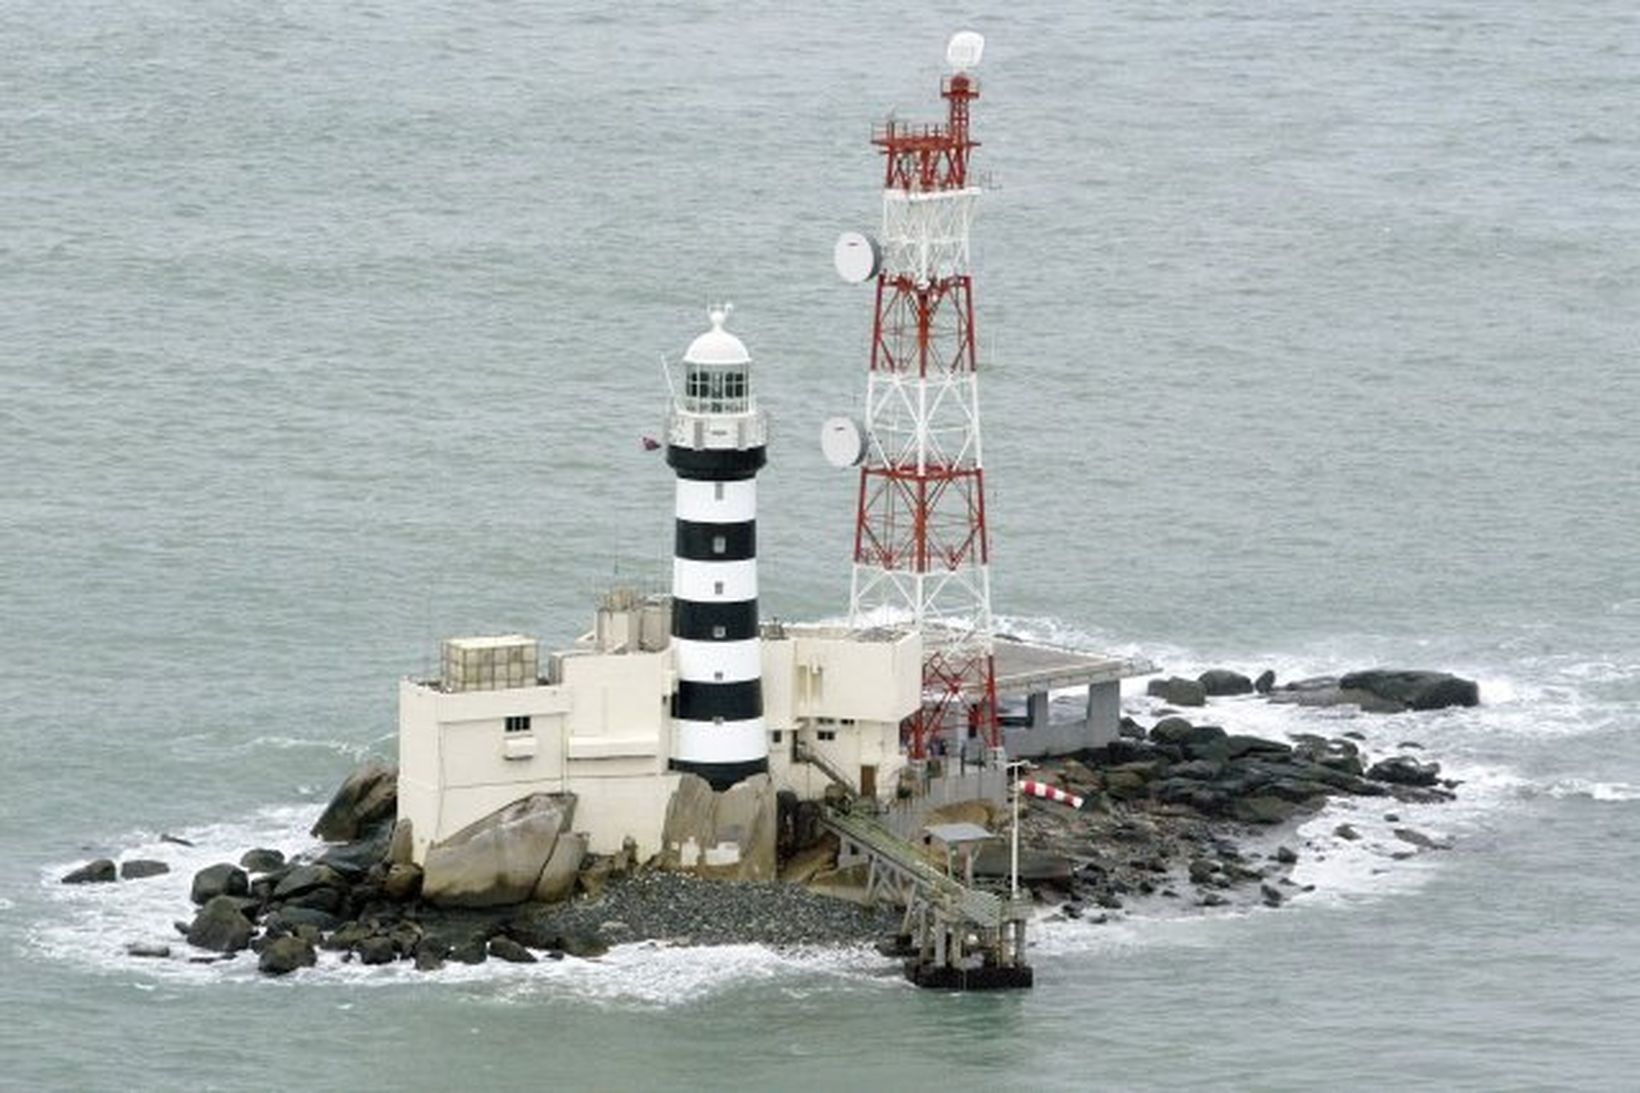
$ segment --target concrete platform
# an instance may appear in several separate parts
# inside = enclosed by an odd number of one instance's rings
[[[1155,666],[1143,659],[1084,653],[998,637],[994,642],[993,651],[995,680],[998,699],[1017,698],[1053,690],[1117,682],[1122,679],[1150,674],[1156,671]]]

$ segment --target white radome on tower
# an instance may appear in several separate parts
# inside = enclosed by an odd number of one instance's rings
[[[985,41],[983,35],[973,31],[961,31],[954,34],[948,44],[946,54],[947,63],[954,71],[961,72],[976,67],[980,61],[984,51]]]

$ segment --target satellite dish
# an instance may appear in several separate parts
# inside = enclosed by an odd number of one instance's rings
[[[821,448],[827,461],[832,467],[845,468],[859,465],[865,455],[865,444],[859,427],[851,418],[840,416],[827,419],[823,424],[821,432]]]
[[[947,63],[954,71],[961,72],[975,67],[980,61],[983,53],[985,42],[983,35],[972,31],[960,31],[952,36],[947,46],[946,57]]]
[[[839,276],[846,282],[852,284],[862,283],[877,275],[881,264],[880,249],[874,240],[859,232],[844,232],[839,237],[834,248],[834,266]]]

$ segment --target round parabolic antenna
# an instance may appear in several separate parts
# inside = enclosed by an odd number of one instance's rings
[[[824,422],[821,433],[821,447],[827,462],[838,469],[859,465],[864,455],[864,442],[860,427],[849,417],[833,417]]]
[[[880,251],[874,240],[859,232],[844,232],[839,237],[834,248],[834,266],[839,276],[846,282],[853,284],[863,283],[876,275],[880,267]]]
[[[968,70],[978,65],[983,53],[985,42],[983,35],[973,31],[960,31],[953,35],[948,44],[946,55],[948,65],[954,70],[960,72]]]

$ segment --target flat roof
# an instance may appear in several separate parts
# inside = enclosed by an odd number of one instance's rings
[[[1048,690],[1084,686],[1154,673],[1157,668],[1144,658],[1086,653],[998,636],[993,642],[993,659],[997,697],[1017,697]]]

